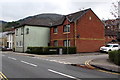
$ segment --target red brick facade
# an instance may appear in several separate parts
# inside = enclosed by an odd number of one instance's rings
[[[66,40],[70,40],[70,46],[76,46],[77,50],[77,52],[94,52],[99,50],[100,46],[104,45],[105,40],[104,35],[104,25],[100,20],[94,13],[90,8],[86,13],[83,13],[85,14],[81,16],[76,20],[72,22],[70,22],[66,17],[62,25],[58,26],[57,25],[58,31],[57,33],[54,33],[54,27],[52,27],[50,31],[51,35],[50,33],[51,38],[50,38],[51,40],[50,45],[53,46],[54,46],[54,41],[57,40],[58,42],[58,46],[64,46],[64,45],[63,41]],[[70,32],[63,32],[64,25],[67,25],[65,24],[70,24]]]
[[[113,41],[114,39],[115,41],[117,37],[115,36],[105,36],[105,42],[106,44]]]
[[[110,20],[104,20],[103,22],[105,26],[105,43],[109,43],[113,41],[117,41],[117,33],[120,31],[119,26],[120,19],[114,19]]]

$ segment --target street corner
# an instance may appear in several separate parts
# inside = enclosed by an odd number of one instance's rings
[[[70,65],[75,66],[83,68],[89,69],[93,70],[96,69],[96,68],[90,65],[90,61],[91,61],[93,60],[88,60],[87,62],[86,60],[84,64],[72,64]]]
[[[119,69],[115,67],[112,68],[108,67],[110,66],[110,63],[109,64],[106,62],[105,61],[106,65],[103,64],[98,61],[97,63],[97,59],[93,60],[95,59],[92,60],[89,60],[85,62],[85,64],[88,68],[96,70],[102,72],[111,74],[120,75],[120,72],[116,71],[114,71],[114,68],[118,69],[117,70]],[[108,64],[109,66],[107,66]],[[111,66],[113,66],[112,64]]]
[[[93,70],[96,69],[96,68],[90,65],[88,61],[86,61],[85,64],[70,64],[73,66],[81,67],[82,68],[89,69]]]
[[[90,62],[93,60],[87,60],[89,61],[85,61],[85,66],[90,69],[97,69],[91,65]]]

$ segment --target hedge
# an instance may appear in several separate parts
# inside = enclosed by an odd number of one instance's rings
[[[45,54],[43,55],[52,54],[59,54],[59,50],[62,49],[62,54],[75,54],[76,52],[76,47],[28,47],[26,53],[39,54]]]
[[[116,64],[120,66],[120,50],[116,51],[113,51],[109,52],[109,60]]]

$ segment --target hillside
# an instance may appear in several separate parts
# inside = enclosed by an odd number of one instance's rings
[[[0,32],[4,31],[5,27],[7,24],[7,22],[5,21],[0,20]]]
[[[51,22],[53,26],[57,25],[61,23],[62,23],[62,22],[64,18],[64,16],[59,14],[55,14],[47,13],[46,14],[42,14],[31,16],[29,16],[25,18],[21,19],[17,21],[8,22],[6,23],[4,31],[7,31],[14,27],[16,27],[23,24],[36,25],[36,24],[39,25],[51,26]]]

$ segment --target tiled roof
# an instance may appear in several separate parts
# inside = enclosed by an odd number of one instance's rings
[[[44,26],[48,27],[60,25],[64,22],[65,18],[66,18],[71,22],[72,22],[78,19],[83,15],[89,10],[91,9],[87,9],[85,10],[84,10],[74,13],[66,15],[54,14],[40,14],[35,16],[31,16],[26,18],[22,20],[20,20],[20,23],[22,23],[18,26],[25,25],[32,25],[38,26],[42,26],[46,27]]]
[[[78,19],[84,15],[88,10],[89,10],[91,9],[87,9],[85,10],[84,10],[74,13],[67,15],[66,15],[68,18],[70,22],[72,22]]]
[[[19,23],[22,23],[18,26],[25,25],[29,25],[42,26],[50,27],[51,26],[55,26],[61,24],[62,24],[64,17],[63,15],[55,14],[41,14],[39,15],[38,15],[26,18]],[[59,20],[59,24],[58,22]]]

